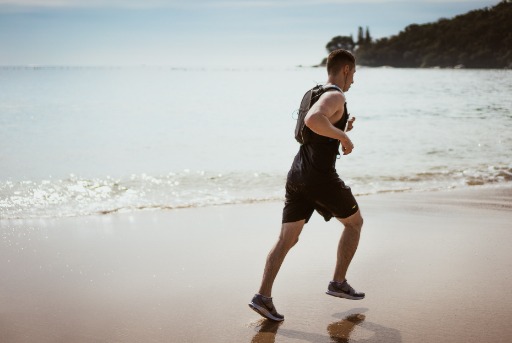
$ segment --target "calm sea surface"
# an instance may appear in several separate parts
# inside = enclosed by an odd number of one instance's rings
[[[325,82],[324,68],[187,70],[143,67],[137,68],[58,68],[22,69],[0,68],[0,219],[72,216],[142,209],[166,209],[283,199],[286,174],[299,145],[294,140],[295,112],[305,91],[316,84]],[[397,191],[416,191],[480,185],[494,185],[512,181],[512,70],[389,69],[359,67],[356,73],[355,83],[347,94],[349,112],[356,117],[355,128],[350,134],[355,146],[353,153],[338,160],[337,171],[357,194]]]

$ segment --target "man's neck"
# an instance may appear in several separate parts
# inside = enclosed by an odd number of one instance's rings
[[[332,84],[337,86],[341,89],[344,90],[345,80],[341,78],[328,77],[327,84]]]

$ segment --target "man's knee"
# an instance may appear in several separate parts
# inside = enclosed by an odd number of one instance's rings
[[[346,229],[354,230],[358,232],[360,232],[362,228],[364,221],[360,211],[357,211],[356,213],[351,216],[347,218],[341,219],[339,219],[342,223]]]
[[[364,220],[360,213],[358,212],[359,215],[358,216],[355,221],[354,225],[355,225],[360,231],[363,225],[364,221]]]
[[[286,251],[290,249],[295,245],[296,245],[299,240],[299,236],[281,235],[279,236],[278,245],[282,247],[280,248],[285,250],[287,250]]]
[[[289,238],[285,241],[283,242],[286,246],[286,247],[290,249],[291,248],[297,244],[299,240],[299,239],[298,235],[297,237]]]
[[[282,227],[281,233],[279,237],[279,241],[285,248],[289,249],[293,247],[299,240],[299,236],[302,230],[305,221],[298,221],[300,222],[288,223],[284,223]]]

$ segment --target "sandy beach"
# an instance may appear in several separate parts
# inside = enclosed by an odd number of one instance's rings
[[[512,338],[512,249],[512,186],[502,186],[433,192],[392,193],[358,197],[365,221],[361,243],[348,275],[351,285],[367,294],[366,300],[358,301],[335,299],[324,294],[332,274],[341,227],[336,221],[326,223],[316,214],[305,228],[298,244],[287,257],[274,286],[274,304],[287,319],[280,325],[263,320],[246,306],[259,285],[266,255],[279,233],[282,203],[278,202],[210,207],[165,211],[152,211],[57,219],[1,220],[0,259],[0,341],[5,343],[24,342],[405,342],[510,342]]]

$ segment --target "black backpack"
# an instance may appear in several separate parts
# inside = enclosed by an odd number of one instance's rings
[[[338,86],[334,85],[317,85],[305,93],[301,102],[300,107],[298,111],[298,116],[295,131],[295,139],[301,144],[306,144],[309,142],[312,131],[305,125],[305,117],[310,109],[313,105],[320,97],[324,93],[328,91],[335,90],[344,93]]]

